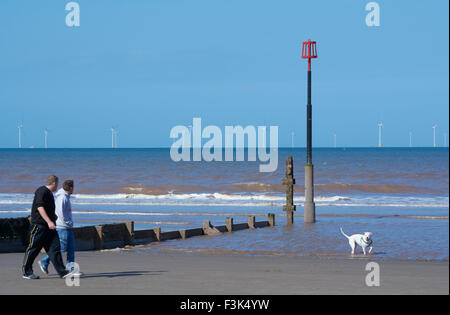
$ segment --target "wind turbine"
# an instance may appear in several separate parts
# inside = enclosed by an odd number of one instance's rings
[[[44,146],[46,150],[48,148],[48,144],[47,140],[48,136],[48,129],[45,129],[44,132]]]
[[[437,125],[435,125],[431,128],[433,128],[433,146],[436,147],[436,129]]]
[[[337,143],[336,138],[337,138],[336,133],[333,134],[334,142],[334,148],[336,148],[337,147]]]
[[[21,148],[22,148],[22,131],[23,125],[21,124],[18,125],[19,136],[19,140],[18,147]]]
[[[383,125],[381,121],[379,124],[378,122],[379,136],[378,147],[382,147],[382,129]]]
[[[412,147],[412,133],[410,130],[409,135],[409,147]]]
[[[115,130],[112,126],[110,130],[111,130],[112,137],[111,142],[112,140],[112,148],[115,148],[115,140],[114,142],[115,138]]]

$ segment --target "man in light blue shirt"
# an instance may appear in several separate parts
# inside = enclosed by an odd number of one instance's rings
[[[75,257],[75,240],[73,230],[72,210],[71,207],[70,197],[73,193],[74,189],[74,180],[66,180],[63,185],[63,188],[59,189],[56,194],[55,203],[56,208],[55,212],[57,216],[56,227],[60,241],[61,253],[67,252],[66,268],[69,270],[73,270]],[[48,275],[49,257],[47,256],[38,262],[42,271]]]

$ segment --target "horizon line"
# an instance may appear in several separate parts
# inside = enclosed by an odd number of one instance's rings
[[[64,149],[103,149],[107,150],[128,149],[171,149],[171,147],[117,147],[113,148],[109,147],[46,147],[24,147],[20,148],[14,147],[0,147],[0,150],[41,150]],[[368,149],[398,148],[406,148],[410,149],[421,148],[429,148],[436,149],[449,148],[449,146],[416,146],[412,147],[408,146],[384,146],[380,147],[376,146],[336,146],[338,147],[330,146],[317,146],[312,149],[359,149],[363,148]],[[285,146],[281,147],[278,147],[278,149],[306,149],[306,147],[298,147]],[[243,148],[227,147],[222,149],[241,149]],[[245,147],[242,149],[259,149],[256,147]],[[204,148],[200,147],[197,147],[195,148],[188,148],[189,150],[193,149],[200,150]],[[266,147],[266,149],[273,149],[276,147]]]

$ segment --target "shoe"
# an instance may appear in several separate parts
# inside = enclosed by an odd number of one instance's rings
[[[41,270],[44,274],[48,275],[48,269],[44,267],[44,266],[41,261],[40,259],[38,262],[38,264]]]
[[[23,278],[29,280],[33,280],[40,279],[40,277],[33,274],[29,274],[31,275],[23,275]]]
[[[80,272],[78,268],[80,268],[76,264],[77,268],[75,268],[72,262],[71,264],[67,265],[66,270],[67,270],[73,273],[73,277],[74,276],[80,277],[84,275],[84,273]]]

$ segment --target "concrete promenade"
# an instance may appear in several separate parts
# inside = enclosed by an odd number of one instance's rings
[[[366,258],[304,257],[274,256],[249,256],[233,254],[203,253],[192,253],[165,251],[133,250],[113,250],[111,251],[93,251],[76,253],[77,261],[85,275],[80,281],[80,287],[68,287],[64,280],[58,278],[52,268],[49,276],[43,275],[36,262],[34,266],[35,273],[42,278],[38,280],[22,280],[20,269],[23,258],[23,253],[0,254],[0,294],[174,294],[199,295],[232,294],[256,295],[301,294],[449,294],[449,262],[399,261],[376,261],[380,266],[380,287],[368,287],[365,283],[366,275],[370,272],[365,270],[366,264],[370,261]]]

